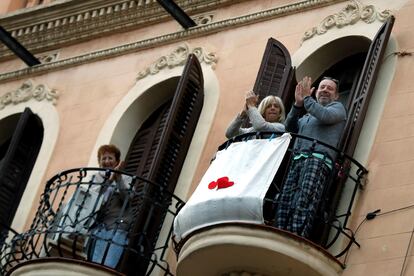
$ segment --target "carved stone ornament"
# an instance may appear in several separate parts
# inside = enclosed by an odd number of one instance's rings
[[[43,64],[44,63],[48,63],[56,61],[58,58],[58,52],[54,52],[52,53],[47,53],[41,54],[37,56],[38,60]]]
[[[210,24],[211,23],[213,22],[214,14],[201,14],[203,15],[199,15],[192,17],[192,18],[197,25],[197,26]]]
[[[160,57],[158,60],[142,71],[138,73],[137,80],[142,79],[149,75],[155,75],[161,70],[165,68],[172,68],[177,66],[181,66],[185,64],[189,55],[194,54],[198,59],[200,63],[205,63],[209,65],[214,69],[218,59],[217,55],[214,53],[209,53],[201,47],[197,47],[191,50],[187,44],[183,44],[177,48],[169,55]]]
[[[380,12],[372,5],[365,5],[357,0],[351,0],[343,10],[338,13],[331,15],[327,17],[316,27],[311,28],[310,30],[306,31],[302,40],[303,41],[307,40],[317,35],[321,35],[325,33],[330,29],[334,27],[340,28],[344,27],[348,25],[352,25],[356,23],[361,20],[368,24],[378,20],[382,22],[386,21],[386,19],[392,15],[391,11],[386,9]]]
[[[26,8],[32,7],[38,5],[40,5],[48,3],[55,1],[56,0],[42,0],[44,1],[36,0],[28,0],[26,6]]]
[[[15,105],[24,102],[28,101],[33,98],[38,101],[42,101],[44,100],[52,102],[55,106],[58,96],[58,92],[54,89],[49,89],[45,84],[40,84],[35,86],[31,80],[27,80],[16,90],[8,92],[0,97],[0,110],[5,108],[8,105],[14,104]]]

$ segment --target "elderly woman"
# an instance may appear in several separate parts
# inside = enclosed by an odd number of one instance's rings
[[[254,94],[255,93],[251,91],[246,94],[246,99],[243,111],[237,115],[237,117],[231,122],[226,131],[226,137],[229,139],[234,136],[251,132],[261,132],[268,131],[283,132],[285,131],[285,127],[283,123],[285,119],[285,109],[283,103],[279,97],[273,96],[268,96],[263,99],[257,109],[256,107],[258,100],[258,96]],[[241,126],[245,118],[249,118],[252,125],[250,128],[242,128]]]
[[[124,246],[128,243],[128,231],[130,227],[132,214],[131,213],[130,203],[131,191],[130,187],[132,178],[128,176],[113,173],[109,177],[104,171],[95,175],[93,182],[102,184],[95,188],[99,193],[103,201],[102,206],[98,214],[97,222],[91,230],[92,234],[92,243],[90,251],[90,257],[92,261],[103,264],[109,267],[116,268],[124,250]],[[98,162],[100,168],[119,170],[123,169],[123,163],[120,159],[120,151],[115,145],[102,145],[98,151]],[[106,253],[105,259],[103,259]]]

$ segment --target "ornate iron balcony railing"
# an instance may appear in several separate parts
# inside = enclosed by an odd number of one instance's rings
[[[136,268],[134,275],[149,275],[157,267],[167,275],[173,275],[168,264],[164,259],[171,234],[171,225],[173,218],[185,203],[165,188],[143,178],[114,170],[97,168],[78,168],[62,172],[54,176],[47,182],[44,192],[41,196],[39,207],[29,230],[20,234],[10,231],[3,237],[5,241],[1,249],[0,262],[1,275],[6,274],[20,263],[38,258],[59,257],[92,261],[94,245],[97,241],[106,241],[101,259],[94,259],[95,263],[105,264],[110,246],[116,246],[123,251],[123,256],[116,270],[122,272],[132,265]],[[112,241],[113,236],[118,229],[126,232],[128,238],[127,242]],[[164,225],[151,225],[151,219],[155,216],[162,216],[166,219]],[[104,223],[109,232],[109,236],[103,238],[98,230]],[[118,182],[111,181],[117,175]],[[120,185],[120,178],[125,185]],[[143,224],[137,225],[138,220]]]
[[[287,152],[285,155],[282,163],[272,182],[264,200],[263,216],[267,225],[274,227],[274,223],[276,210],[278,204],[277,195],[281,190],[284,183],[288,175],[295,143],[297,140],[309,141],[312,146],[308,154],[317,153],[321,153],[312,150],[322,148],[334,153],[337,157],[333,160],[331,173],[327,184],[324,188],[322,200],[318,208],[317,214],[310,235],[307,239],[328,250],[334,257],[338,258],[348,251],[352,244],[359,246],[351,229],[347,228],[347,225],[358,190],[364,187],[365,182],[368,171],[356,160],[338,149],[320,141],[299,134],[291,133],[292,139]],[[283,134],[274,132],[260,132],[256,133],[249,133],[237,136],[230,139],[221,145],[217,150],[223,150],[230,146],[234,142],[246,141],[252,139],[268,139]],[[176,253],[180,251],[182,246],[188,239],[191,235],[174,244]]]
[[[333,254],[338,258],[345,254],[353,243],[359,247],[352,230],[347,227],[355,199],[358,190],[364,187],[368,170],[355,159],[336,148],[321,141],[302,135],[291,133],[292,139],[288,151],[280,168],[274,179],[271,187],[266,196],[264,206],[264,214],[268,224],[272,226],[276,207],[278,203],[275,199],[277,193],[281,190],[289,172],[289,166],[291,161],[295,143],[300,140],[312,142],[312,148],[314,148],[322,146],[327,151],[332,151],[336,153],[336,157],[333,161],[333,167],[327,185],[324,189],[322,201],[318,209],[318,213],[313,228],[312,233],[309,239],[328,250],[335,245],[338,251]],[[267,139],[273,135],[280,135],[283,133],[262,132],[239,135],[230,139],[220,146],[219,150],[228,147],[231,143],[248,139]],[[340,238],[344,238],[349,241],[345,244],[344,248],[337,248],[336,243]],[[307,153],[313,154],[312,149]]]

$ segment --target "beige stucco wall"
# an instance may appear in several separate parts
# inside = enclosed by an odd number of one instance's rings
[[[24,4],[25,0],[4,0],[0,2],[0,15],[8,13],[20,8],[24,6]]]
[[[182,66],[136,81],[137,74],[159,58],[169,54],[184,42],[174,42],[165,45],[124,55],[30,77],[36,83],[43,83],[60,92],[60,96],[54,109],[57,128],[53,133],[47,146],[49,157],[41,160],[44,168],[36,171],[36,180],[26,192],[32,195],[32,200],[25,201],[19,211],[24,219],[14,222],[13,226],[22,229],[31,223],[30,215],[35,213],[33,200],[39,196],[47,179],[62,170],[94,164],[95,151],[100,142],[110,141],[115,134],[116,125],[128,106],[128,99],[136,99],[153,84],[168,77],[177,76]],[[359,30],[368,38],[372,38],[381,22],[369,24],[362,22],[341,28],[332,28],[325,34],[300,44],[303,34],[309,27],[316,26],[327,16],[339,12],[347,4],[343,2],[324,7],[249,25],[240,26],[203,36],[190,38],[185,41],[192,48],[202,46],[206,51],[216,53],[218,61],[214,68],[203,63],[203,70],[208,71],[208,84],[214,83],[213,88],[206,89],[208,93],[197,135],[193,142],[191,162],[185,166],[180,182],[180,195],[186,199],[196,187],[218,146],[225,141],[224,132],[229,122],[242,107],[244,93],[253,86],[267,39],[272,36],[283,43],[292,55],[294,65],[299,66],[321,45],[331,40]],[[414,56],[399,57],[391,55],[389,68],[381,73],[391,79],[383,84],[375,91],[382,91],[375,109],[371,115],[372,119],[366,127],[370,129],[365,142],[361,144],[361,160],[369,170],[369,183],[358,199],[351,228],[355,229],[369,211],[380,209],[384,212],[411,205],[414,201],[414,183],[411,172],[414,168],[414,149],[413,145],[414,123],[414,112],[411,104],[414,100],[414,91],[411,80],[414,74]],[[409,209],[376,218],[362,225],[356,236],[362,248],[353,247],[348,257],[344,275],[399,275],[414,223],[414,210]],[[129,32],[116,34],[59,49],[59,58],[64,59],[180,30],[175,21],[168,21],[158,25]],[[373,4],[377,10],[392,9],[395,13],[396,21],[392,34],[395,51],[414,51],[414,27],[411,18],[414,13],[414,1],[400,0],[391,2],[387,0],[370,1],[364,0],[363,4]],[[215,20],[222,20],[286,4],[293,1],[260,1],[243,2],[214,11]],[[22,68],[21,62],[15,59],[3,63],[0,72],[4,73]],[[3,82],[0,87],[0,95],[19,87],[24,80]],[[414,261],[411,250],[407,260],[408,266],[405,276],[414,273]],[[41,103],[50,108],[50,103]],[[19,108],[30,103],[21,103]]]

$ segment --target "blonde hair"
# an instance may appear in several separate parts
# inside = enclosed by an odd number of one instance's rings
[[[277,121],[277,122],[282,123],[285,121],[285,109],[284,105],[282,101],[279,97],[271,95],[266,97],[259,103],[258,110],[264,119],[265,115],[265,112],[266,110],[271,104],[276,103],[280,108],[280,115]]]

